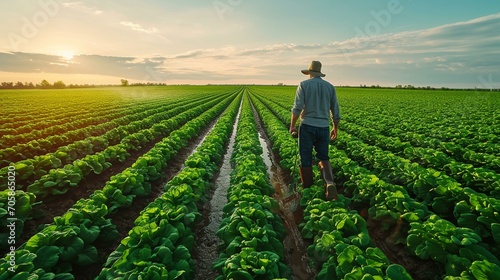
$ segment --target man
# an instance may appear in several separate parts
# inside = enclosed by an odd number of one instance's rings
[[[308,69],[300,71],[305,75],[309,75],[309,79],[301,82],[297,88],[294,105],[291,116],[290,133],[295,137],[299,137],[299,151],[301,163],[300,170],[301,181],[304,188],[310,187],[313,183],[312,162],[312,158],[313,146],[316,151],[316,157],[320,160],[318,164],[320,169],[325,186],[325,193],[327,200],[336,200],[338,195],[333,179],[333,175],[332,168],[329,161],[328,150],[330,140],[336,140],[338,125],[341,118],[335,89],[333,85],[321,78],[325,76],[321,71],[322,64],[318,61],[312,61]],[[300,115],[301,123],[298,132],[295,126]],[[330,132],[329,126],[330,122],[330,116],[333,116],[333,128]]]

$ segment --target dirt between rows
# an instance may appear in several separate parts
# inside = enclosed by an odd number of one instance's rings
[[[380,249],[387,257],[391,263],[400,265],[404,267],[414,280],[436,280],[441,279],[444,272],[440,268],[438,264],[431,260],[429,261],[423,260],[413,255],[408,251],[404,242],[407,233],[409,229],[409,225],[401,220],[392,225],[388,229],[384,230],[384,225],[391,221],[375,220],[369,216],[368,211],[370,205],[366,203],[362,203],[353,205],[348,210],[356,210],[361,217],[366,220],[368,232],[376,247]],[[352,197],[348,194],[344,193],[343,180],[336,177],[336,182],[338,193],[348,197]]]
[[[299,206],[295,208],[293,207],[298,204],[298,196],[295,201],[290,195],[291,191],[289,188],[292,181],[291,171],[282,169],[279,164],[281,159],[278,153],[272,150],[272,142],[267,134],[259,115],[253,104],[252,107],[254,114],[254,119],[257,125],[260,140],[263,151],[263,158],[268,170],[271,183],[275,189],[275,193],[273,196],[279,204],[280,208],[278,215],[282,218],[287,234],[283,243],[285,251],[286,264],[291,268],[294,280],[302,280],[313,279],[317,273],[314,268],[308,266],[307,248],[312,242],[312,240],[304,240],[301,235],[299,225],[303,220],[302,210]]]
[[[384,221],[375,220],[369,217],[368,213],[366,206],[365,208],[357,209],[362,217],[367,221],[367,227],[370,235],[376,246],[381,249],[391,262],[393,263],[402,265],[415,280],[423,280],[442,279],[441,275],[445,272],[441,271],[439,266],[433,261],[426,261],[414,256],[407,250],[406,245],[401,243],[401,239],[404,242],[407,233],[409,229],[409,225],[401,220],[387,230],[383,230]]]

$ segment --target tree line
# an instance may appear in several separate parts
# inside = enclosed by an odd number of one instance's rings
[[[44,79],[39,83],[34,84],[33,82],[23,82],[25,83],[19,81],[14,83],[15,82],[0,82],[0,89],[53,89],[76,88],[85,88],[98,87],[119,86],[116,84],[99,85],[89,84],[71,84],[67,85],[62,81],[58,81],[51,83]],[[150,83],[152,82],[144,83],[129,83],[129,80],[122,79],[120,82],[120,86],[163,86],[167,83]]]
[[[15,82],[1,82],[0,85],[0,89],[56,89],[73,88],[96,87],[95,85],[85,84],[84,85],[72,84],[67,85],[62,81],[57,81],[53,83],[51,83],[44,79],[40,83],[24,82],[24,83],[19,81],[14,83]]]

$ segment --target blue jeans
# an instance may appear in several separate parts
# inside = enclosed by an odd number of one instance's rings
[[[312,167],[312,158],[313,146],[316,152],[316,157],[320,160],[329,160],[328,151],[330,139],[330,134],[329,127],[316,127],[304,124],[301,124],[299,128],[299,150],[301,162],[301,167]]]

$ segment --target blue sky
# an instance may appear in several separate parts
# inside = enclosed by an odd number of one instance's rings
[[[98,1],[54,0],[3,0],[0,4],[0,81],[24,81],[39,82],[43,79],[83,84],[119,83],[121,78],[134,82],[196,83],[231,83],[296,84],[306,78],[299,71],[308,67],[311,60],[321,60],[327,80],[336,85],[375,85],[390,86],[411,84],[418,86],[500,88],[500,1],[429,0],[355,0],[351,1],[329,0],[312,1],[260,0],[147,0],[143,1],[117,0]]]

